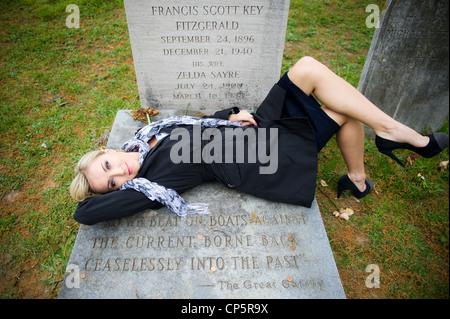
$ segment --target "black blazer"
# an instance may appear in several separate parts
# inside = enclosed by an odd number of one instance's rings
[[[282,110],[285,92],[281,87],[275,85],[254,115],[259,128],[278,128],[278,166],[276,172],[272,174],[260,174],[260,167],[265,166],[259,160],[255,163],[209,163],[185,163],[173,164],[170,159],[170,150],[177,141],[171,141],[168,137],[158,142],[147,155],[136,177],[143,177],[181,193],[204,182],[216,180],[230,188],[270,200],[310,207],[314,198],[317,172],[317,150],[311,126],[307,118],[280,118]],[[131,215],[146,209],[156,209],[162,207],[160,203],[150,200],[143,194],[131,189],[126,189],[86,199],[78,204],[74,217],[80,223],[89,225],[106,220],[120,218]],[[214,117],[227,119],[232,109],[215,112]],[[243,128],[258,131],[255,126],[248,126]],[[192,126],[185,126],[187,130],[192,130]],[[244,149],[248,150],[246,139]],[[204,141],[202,146],[208,143]],[[166,131],[169,133],[173,128]]]

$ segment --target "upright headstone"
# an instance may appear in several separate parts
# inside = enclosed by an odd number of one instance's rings
[[[235,106],[245,106],[252,109],[260,104],[271,87],[279,79],[282,59],[289,6],[289,0],[253,0],[249,1],[233,0],[224,1],[212,0],[188,0],[184,1],[166,0],[125,0],[125,8],[140,98],[141,106],[172,110],[185,110],[189,104],[189,109],[214,111]]]
[[[311,208],[272,202],[241,193],[216,183],[208,183],[182,194],[188,202],[200,202],[209,203],[210,215],[192,215],[182,219],[166,208],[145,211],[126,218],[104,222],[91,226],[81,225],[79,229],[58,298],[142,298],[215,299],[236,298],[240,299],[279,298],[346,298],[316,201]],[[115,121],[107,147],[119,148],[142,124],[131,119],[127,111],[119,111]]]
[[[420,132],[425,129],[433,131],[441,127],[449,111],[449,0],[388,0],[386,8],[382,13],[380,26],[375,32],[359,84],[358,89],[370,100],[393,118],[415,129]]]

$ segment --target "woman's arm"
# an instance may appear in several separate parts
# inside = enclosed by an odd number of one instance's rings
[[[238,113],[239,112],[239,108],[237,107],[233,107],[231,108],[230,108],[218,111],[213,114],[215,115],[209,116],[203,116],[203,118],[216,118],[225,120],[229,120],[229,116],[232,114]]]
[[[240,111],[238,107],[234,107],[228,109],[222,110],[215,113],[212,117],[215,118],[223,119],[231,121],[243,121],[242,125],[244,126],[249,125],[253,125],[257,126],[257,124],[255,120],[253,115],[247,111]],[[204,116],[207,117],[209,116]]]
[[[85,199],[85,200],[79,203],[73,218],[82,224],[91,225],[107,220],[120,218],[130,216],[144,210],[154,208],[158,208],[162,206],[159,202],[149,200],[144,194],[132,189],[125,189],[127,190],[116,191],[106,194]]]

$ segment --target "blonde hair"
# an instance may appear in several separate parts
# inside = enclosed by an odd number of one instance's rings
[[[104,154],[104,150],[98,150],[96,151],[92,151],[86,154],[80,159],[75,168],[74,171],[76,175],[71,184],[69,190],[72,198],[78,201],[82,201],[87,198],[99,195],[98,193],[93,192],[91,188],[88,180],[85,174],[86,170],[98,156]]]

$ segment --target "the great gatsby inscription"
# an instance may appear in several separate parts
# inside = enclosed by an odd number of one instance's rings
[[[142,106],[155,107],[162,109],[186,109],[188,104],[195,109],[217,110],[232,106],[245,106],[251,108],[259,105],[273,84],[279,79],[284,42],[289,1],[279,0],[274,1],[264,0],[246,2],[231,0],[226,2],[220,1],[137,1],[125,0],[125,8],[138,84]]]
[[[227,215],[200,215],[183,218],[171,215],[160,215],[152,211],[133,217],[107,222],[102,225],[102,229],[110,235],[104,236],[99,233],[89,241],[90,249],[94,254],[84,259],[80,270],[87,276],[95,272],[117,273],[156,273],[177,279],[171,283],[176,285],[176,281],[183,281],[183,277],[199,276],[192,284],[191,290],[206,287],[213,288],[217,291],[234,291],[265,290],[274,293],[279,290],[302,289],[322,291],[325,284],[323,278],[304,274],[300,269],[313,267],[317,262],[313,252],[305,250],[301,243],[305,240],[298,231],[307,225],[305,217],[299,208],[296,214],[277,214]],[[170,286],[169,280],[161,280]],[[272,227],[280,231],[273,232]],[[120,231],[114,236],[115,230]]]

